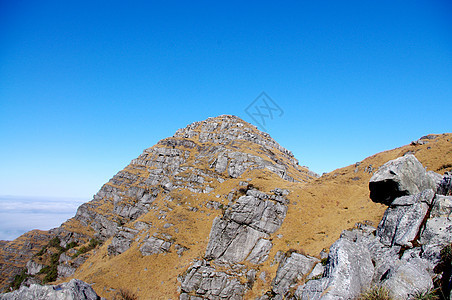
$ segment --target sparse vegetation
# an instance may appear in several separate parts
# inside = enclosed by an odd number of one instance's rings
[[[26,280],[29,276],[26,269],[23,269],[20,274],[16,275],[10,285],[10,287],[14,290],[18,289],[22,283],[22,282]]]
[[[358,300],[392,300],[388,289],[382,286],[377,285],[371,288],[367,291],[362,294],[358,297]]]
[[[132,292],[126,289],[120,289],[116,294],[113,299],[114,300],[136,300],[138,299],[137,295],[136,295]]]
[[[95,239],[91,239],[88,245],[89,246],[84,246],[80,247],[77,251],[72,257],[73,258],[75,258],[82,254],[86,253],[97,247],[97,246],[101,244],[101,243],[99,240]]]
[[[420,291],[416,291],[412,297],[410,297],[410,300],[435,300],[440,299],[438,295],[437,294],[437,289],[427,289],[429,290]]]
[[[328,259],[329,258],[322,258],[321,260],[321,264],[324,266],[326,266]]]

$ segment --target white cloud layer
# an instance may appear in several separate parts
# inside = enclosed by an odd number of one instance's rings
[[[86,199],[63,198],[59,199],[55,198],[40,198],[9,196],[0,196],[0,240],[12,240],[24,233],[30,230],[37,229],[46,230],[60,226],[65,221],[75,215],[78,206],[87,201]]]

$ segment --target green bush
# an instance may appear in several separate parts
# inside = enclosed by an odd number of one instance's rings
[[[18,289],[24,280],[26,280],[29,276],[26,269],[23,269],[20,274],[16,275],[10,285],[10,287],[14,290]]]

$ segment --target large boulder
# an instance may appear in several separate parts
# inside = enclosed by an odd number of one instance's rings
[[[358,297],[362,291],[370,286],[374,273],[374,268],[369,250],[363,243],[352,242],[347,238],[341,238],[331,246],[328,261],[324,275],[322,279],[308,281],[305,285],[297,290],[296,296],[302,299],[352,299]]]
[[[275,277],[272,283],[272,288],[273,292],[284,297],[288,293],[290,288],[291,288],[296,284],[298,280],[302,279],[311,273],[314,267],[320,260],[314,257],[304,255],[293,252],[290,256],[286,256],[281,262],[279,266]]]
[[[406,155],[390,161],[381,166],[377,172],[372,177],[369,182],[370,198],[375,202],[390,205],[394,199],[403,196],[416,194],[421,192],[426,189],[431,189],[436,190],[436,181],[427,172],[415,156],[411,154]]]
[[[434,191],[429,189],[415,195],[400,197],[394,200],[389,208],[385,211],[384,215],[377,228],[377,235],[382,243],[387,246],[392,246],[397,245],[411,248],[413,246],[412,242],[415,240],[419,233],[419,231],[428,211],[430,205],[435,195]]]
[[[77,279],[73,279],[69,282],[57,285],[43,285],[33,284],[29,287],[23,286],[18,290],[0,295],[0,300],[34,300],[38,299],[55,300],[94,300],[101,299],[92,288],[89,284]]]
[[[245,289],[245,285],[241,283],[239,279],[224,272],[218,272],[204,260],[195,262],[180,279],[181,279],[181,291],[180,300],[207,299],[235,299],[237,300],[242,299]],[[196,296],[190,295],[191,294],[196,294]]]
[[[452,243],[452,224],[451,220],[452,210],[452,196],[436,195],[433,204],[430,214],[429,218],[426,223],[425,227],[420,236],[420,242],[423,244],[435,244],[446,245]]]

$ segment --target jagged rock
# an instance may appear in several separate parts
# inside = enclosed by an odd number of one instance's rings
[[[413,247],[412,243],[418,235],[421,226],[428,211],[429,205],[432,201],[435,195],[433,191],[429,189],[415,195],[399,197],[393,201],[391,205],[386,211],[377,229],[377,235],[383,244],[389,246],[397,245],[407,247]]]
[[[439,244],[444,245],[452,243],[452,223],[450,218],[452,213],[452,196],[436,195],[432,209],[430,213],[430,217],[427,221],[424,229],[421,234],[420,239],[421,244]]]
[[[27,274],[31,275],[35,275],[39,273],[39,271],[46,265],[40,264],[32,260],[31,260],[26,263],[27,270]]]
[[[246,196],[241,197],[234,203],[227,208],[223,216],[214,220],[209,237],[209,242],[206,251],[206,259],[217,259],[227,262],[239,262],[244,260],[248,257],[251,262],[256,263],[262,262],[266,259],[272,244],[267,240],[270,234],[275,232],[281,226],[287,211],[287,207],[278,201],[285,203],[284,197],[277,195],[270,195],[254,190],[248,190]]]
[[[426,189],[436,189],[436,184],[413,154],[409,154],[388,162],[383,165],[379,169],[372,177],[369,182],[370,198],[375,202],[390,205],[393,200],[404,195],[411,195],[419,193]]]
[[[67,283],[60,284],[55,286],[49,285],[40,286],[42,285],[33,284],[29,287],[23,286],[18,290],[8,293],[0,294],[0,300],[34,300],[38,299],[57,300],[94,300],[101,299],[95,292],[89,284],[77,279],[73,279]]]
[[[58,274],[58,278],[65,278],[70,276],[74,274],[76,270],[76,268],[71,266],[67,264],[59,264],[57,268]]]
[[[162,239],[154,237],[151,237],[146,240],[143,243],[139,249],[143,256],[147,256],[148,255],[161,253],[168,252],[172,244],[172,242]]]
[[[256,244],[251,252],[247,258],[247,260],[254,264],[260,264],[264,262],[268,259],[268,255],[273,245],[272,245],[271,241],[267,240],[268,239],[261,238]]]
[[[412,260],[400,262],[398,266],[389,270],[382,285],[388,288],[392,297],[399,299],[409,299],[409,296],[413,296],[416,291],[426,291],[433,288],[433,283],[425,262],[420,259],[410,259]]]
[[[108,247],[108,251],[109,255],[115,255],[120,254],[124,252],[129,249],[132,242],[138,232],[138,230],[126,227],[121,227],[121,228],[117,234],[113,238],[111,243]]]
[[[218,217],[214,220],[209,237],[209,242],[206,251],[205,257],[208,259],[217,259],[228,262],[239,262],[245,260],[261,238],[268,238],[268,235],[251,227],[240,224],[231,220],[226,220]]]
[[[312,271],[314,267],[319,261],[317,258],[303,255],[298,253],[294,252],[282,260],[278,268],[276,276],[272,283],[272,288],[273,292],[284,297],[288,293],[289,289],[295,285],[297,281],[305,277]]]
[[[438,188],[437,193],[441,195],[452,195],[452,174],[450,174],[446,172],[445,176],[442,178],[438,185]]]
[[[322,276],[325,270],[325,267],[321,264],[323,263],[317,263],[315,266],[306,278],[308,280]]]
[[[222,272],[217,271],[206,263],[206,261],[198,261],[192,265],[181,279],[181,288],[182,292],[180,298],[181,300],[186,299],[195,299],[199,296],[202,299],[241,299],[245,290],[245,286],[235,277]],[[195,293],[197,296],[188,295],[188,293]]]
[[[360,243],[354,243],[345,238],[341,238],[331,246],[329,257],[324,275],[322,279],[308,281],[305,285],[299,288],[296,293],[297,297],[304,299],[351,299],[359,296],[361,292],[371,284],[374,273],[374,268],[370,254],[366,246]]]
[[[241,196],[225,213],[225,218],[232,220],[240,224],[249,226],[257,230],[267,233],[273,233],[281,226],[287,212],[287,206],[281,204],[277,202],[275,203],[271,201],[264,201],[252,196]]]

